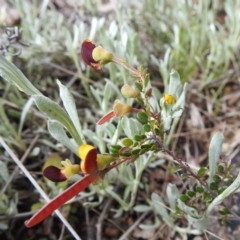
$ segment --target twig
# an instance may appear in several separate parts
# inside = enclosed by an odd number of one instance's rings
[[[0,143],[14,161],[25,175],[34,186],[47,203],[51,200],[49,198],[46,194],[36,181],[31,175],[25,167],[16,156],[13,152],[8,146],[2,138],[0,136]],[[59,210],[54,211],[66,227],[76,240],[82,240],[64,217]]]

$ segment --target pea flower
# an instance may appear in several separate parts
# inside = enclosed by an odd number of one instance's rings
[[[92,41],[88,40],[84,40],[81,46],[81,50],[80,52],[83,60],[86,64],[90,66],[96,70],[100,70],[103,66],[110,62],[111,62],[114,57],[114,55],[110,52],[106,50],[100,46],[96,47],[96,46]]]
[[[98,125],[102,125],[103,124],[112,118],[115,117],[123,116],[133,111],[135,111],[136,110],[129,105],[122,103],[117,99],[114,103],[113,110],[103,116],[97,123]]]
[[[59,207],[89,186],[91,184],[96,182],[104,177],[107,172],[116,167],[120,164],[126,160],[110,165],[109,164],[116,160],[113,156],[106,154],[98,154],[96,148],[88,144],[84,144],[79,147],[79,155],[82,160],[81,165],[81,169],[86,175],[81,179],[72,185],[45,205],[28,220],[24,223],[28,227],[32,227],[41,222],[55,211]],[[76,166],[71,164],[70,160],[66,159],[62,164],[65,168],[58,168],[54,166],[49,166],[44,169],[44,173],[45,177],[60,181],[63,177],[67,178],[79,172],[80,166]]]
[[[54,182],[61,182],[71,178],[73,175],[77,174],[80,170],[80,166],[77,164],[72,164],[70,160],[68,159],[64,160],[66,161],[61,161],[61,162],[63,166],[62,168],[59,168],[55,166],[50,166],[46,167],[43,171],[43,175],[50,180]]]

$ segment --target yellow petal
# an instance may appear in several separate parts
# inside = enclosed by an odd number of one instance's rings
[[[91,145],[87,144],[84,144],[80,146],[79,149],[78,154],[79,152],[79,157],[83,160],[85,160],[87,155],[88,154],[90,150],[94,149],[95,148]]]
[[[164,97],[164,104],[175,104],[176,103],[176,99],[171,95],[169,94],[165,94]]]

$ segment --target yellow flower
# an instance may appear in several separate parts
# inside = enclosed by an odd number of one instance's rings
[[[167,104],[171,104],[171,105],[176,103],[176,99],[171,95],[169,94],[165,94],[164,97],[164,104],[169,105]]]

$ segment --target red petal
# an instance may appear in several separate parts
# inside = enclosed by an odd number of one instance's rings
[[[54,182],[60,182],[65,181],[67,180],[66,176],[62,173],[61,169],[60,169],[55,166],[50,166],[46,167],[43,171],[43,175],[50,180]]]
[[[25,221],[25,225],[28,227],[32,227],[42,221],[55,211],[55,210],[61,206],[66,202],[90,185],[91,183],[95,182],[99,179],[99,175],[97,174],[91,174],[93,175],[88,175],[83,178],[71,186],[59,195],[54,198],[48,203],[44,206],[29,219],[30,220]]]
[[[92,54],[93,51],[96,46],[89,40],[86,40],[82,43],[81,48],[81,55],[83,60],[86,64],[92,66],[90,67],[96,68],[91,64],[94,63],[98,63],[93,59]]]
[[[98,125],[102,125],[103,124],[115,116],[115,115],[114,111],[110,111],[110,112],[104,115],[97,123]]]
[[[84,160],[82,160],[81,164],[81,168],[83,172],[88,174],[98,171],[97,162],[97,150],[98,149],[94,148],[90,150],[89,150]]]

